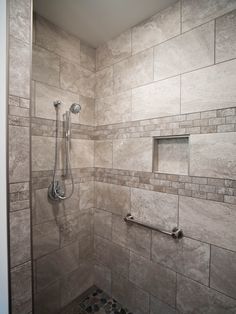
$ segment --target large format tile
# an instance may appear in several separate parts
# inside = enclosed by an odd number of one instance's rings
[[[31,256],[30,225],[30,209],[22,210],[10,213],[10,245],[11,267],[13,267],[28,261],[30,260]]]
[[[30,151],[30,147],[29,129],[25,127],[9,126],[9,178],[10,182],[17,182],[28,181],[30,173],[29,166],[30,161],[29,158]]]
[[[209,243],[224,247],[229,249],[236,250],[236,235],[234,231],[235,227],[236,210],[236,206],[228,204],[218,202],[199,199],[195,198],[185,197],[180,196],[179,205],[179,224],[183,231],[185,235],[198,240]]]
[[[94,72],[95,71],[96,63],[96,49],[92,47],[91,47],[86,44],[82,42],[81,41],[80,50],[80,62],[81,66],[82,66],[87,69]]]
[[[11,270],[11,291],[12,295],[11,296],[12,314],[22,314],[29,313],[32,309],[32,275],[31,264],[32,263],[28,262],[15,268]]]
[[[33,255],[34,259],[38,259],[37,258],[55,250],[59,248],[59,227],[56,222],[53,220],[48,222],[41,224],[33,226]]]
[[[182,75],[182,86],[181,88],[182,92],[181,109],[181,113],[197,112],[215,109],[231,107],[235,105],[236,99],[236,91],[234,87],[236,80],[236,59],[231,61],[222,63]]]
[[[79,261],[78,256],[78,245],[79,244],[75,243],[56,251],[41,258],[37,260],[36,265],[36,276],[37,292],[42,289],[47,287],[51,283],[59,279],[63,276],[70,272],[74,271],[78,266]]]
[[[113,168],[117,169],[132,170],[143,171],[147,171],[152,172],[152,157],[153,143],[152,138],[140,138],[136,139],[132,139],[116,140],[113,141]]]
[[[236,8],[236,4],[234,0],[183,0],[182,5],[182,31],[186,31],[197,26],[205,23],[219,16],[223,15],[232,10]]]
[[[37,14],[36,19],[36,44],[49,50],[63,57],[76,63],[80,63],[80,40],[74,36],[69,34],[48,21]]]
[[[55,138],[38,136],[32,136],[32,171],[52,170],[54,166],[55,152]]]
[[[176,274],[172,271],[150,261],[144,258],[131,253],[130,259],[130,263],[129,278],[131,282],[160,299],[162,301],[170,305],[175,306],[176,278]]]
[[[96,207],[102,209],[107,210],[115,214],[118,214],[123,215],[129,211],[130,209],[130,188],[123,186],[99,182],[95,182],[95,196],[96,202],[95,200]]]
[[[157,314],[155,313],[162,314],[177,314],[177,311],[173,308],[157,299],[156,297],[151,296],[150,299],[150,314]]]
[[[80,100],[81,110],[79,114],[79,120],[80,124],[89,125],[93,126],[95,123],[95,101],[93,98],[87,97],[80,95]]]
[[[124,277],[118,274],[113,272],[112,275],[112,296],[120,302],[124,306],[126,306],[132,311],[136,314],[148,314],[149,312],[149,294],[145,291],[134,285],[134,284]]]
[[[95,167],[112,168],[112,150],[113,146],[112,141],[108,141],[107,140],[103,141],[95,141]]]
[[[236,154],[236,133],[232,132],[227,133],[209,134],[192,135],[190,138],[190,175],[197,176],[205,176],[210,177],[223,178],[236,179],[236,162],[235,158]]]
[[[96,98],[101,98],[114,95],[113,94],[113,67],[109,67],[102,70],[96,72],[95,79],[95,94]]]
[[[111,270],[107,267],[100,264],[95,264],[94,267],[94,284],[102,289],[107,293],[110,294],[111,292]]]
[[[177,309],[182,313],[186,313],[198,314],[202,313],[207,314],[231,314],[235,313],[236,305],[236,301],[218,292],[179,275],[177,277]]]
[[[44,289],[42,292],[36,294],[35,297],[35,314],[58,314],[60,310],[61,306],[60,305],[60,286],[59,281]]]
[[[98,236],[95,236],[94,241],[94,251],[95,259],[97,263],[102,264],[111,269],[117,273],[121,274],[126,277],[128,277],[129,265],[129,250],[102,238]]]
[[[10,35],[24,42],[29,43],[30,43],[31,31],[31,1],[29,0],[13,0],[9,1],[10,5],[9,4],[10,22]]]
[[[84,68],[79,65],[68,61],[64,59],[61,63],[60,72],[60,87],[76,94],[80,94],[84,96],[90,97],[94,98],[95,79],[95,73]]]
[[[93,167],[94,165],[94,141],[90,140],[86,140],[72,139],[71,142],[71,164],[72,168],[76,168]]]
[[[77,297],[79,296],[93,285],[93,274],[91,270],[92,265],[87,263],[83,263],[79,265],[78,269],[70,273],[64,277],[61,281],[61,305],[64,306],[68,304],[72,301]]]
[[[79,203],[79,206],[80,210],[89,209],[94,207],[94,182],[92,181],[87,181],[89,182],[84,182],[80,183],[80,192],[79,199],[76,204],[72,205],[74,206],[78,206]]]
[[[145,257],[150,258],[151,244],[151,232],[149,229],[139,226],[131,224],[127,224],[121,216],[112,215],[112,241],[120,245],[129,249],[137,254]]]
[[[235,286],[236,278],[236,252],[229,251],[218,247],[212,246],[211,251],[211,270],[210,277],[211,275],[210,286],[213,288],[227,295],[236,299],[236,284]]]
[[[158,13],[149,19],[136,26],[132,30],[132,52],[137,54],[137,52],[156,45],[168,39],[180,34],[180,4],[179,2]]]
[[[236,57],[236,31],[235,33],[236,25],[236,11],[233,11],[232,13],[225,15],[221,17],[216,20],[216,62],[220,62],[226,60]]]
[[[94,234],[102,237],[107,239],[111,239],[112,235],[112,214],[109,212],[102,210],[96,209],[94,212]]]
[[[58,87],[59,87],[59,72],[60,60],[59,56],[58,56],[51,52],[35,45],[33,46],[32,67],[32,79],[36,81],[40,81],[44,83]]]
[[[145,51],[130,57],[114,65],[114,92],[117,93],[142,85],[147,84],[153,81],[153,49],[147,49]]]
[[[9,47],[9,95],[19,96],[25,98],[30,98],[30,73],[31,61],[30,48],[29,44],[23,42],[10,36]]]
[[[152,260],[157,262],[177,272],[187,276],[208,286],[209,280],[209,272],[210,250],[210,246],[207,244],[187,238],[184,238],[178,241],[174,240],[168,236],[163,235],[155,231],[152,235]]]
[[[72,103],[79,103],[80,98],[78,94],[71,93],[71,92],[56,88],[42,83],[36,82],[35,85],[35,116],[41,118],[56,120],[56,111],[54,105],[53,106],[54,101],[59,100],[62,102],[59,109],[59,119],[63,121],[63,113],[70,108]],[[72,115],[71,118],[73,123],[79,123],[79,115]]]
[[[131,212],[134,216],[134,218],[138,219],[158,227],[159,226],[168,230],[171,229],[177,225],[178,196],[176,195],[169,194],[151,191],[133,188],[131,190]]]
[[[118,123],[126,122],[131,120],[131,90],[126,92],[114,95],[109,97],[101,98],[96,100],[96,124],[99,125],[104,125]]]
[[[154,52],[154,76],[155,80],[157,80],[176,75],[193,70],[199,68],[214,64],[214,22],[210,22],[206,24],[172,39],[162,44],[155,47]]]
[[[158,117],[176,115],[180,113],[180,77],[176,77],[170,79],[164,80],[160,82],[154,83],[133,89],[132,92],[132,120],[139,120]]]
[[[97,70],[101,69],[104,67],[109,66],[113,64],[122,60],[131,55],[131,30],[129,29],[118,36],[99,46],[96,51],[96,62]]]

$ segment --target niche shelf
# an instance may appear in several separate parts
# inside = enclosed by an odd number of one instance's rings
[[[153,170],[154,172],[174,174],[181,175],[188,175],[189,163],[189,136],[177,136],[175,137],[158,137],[154,138],[154,143],[153,166]]]

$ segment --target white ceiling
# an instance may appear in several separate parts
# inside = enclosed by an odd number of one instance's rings
[[[133,26],[172,4],[176,2],[176,0],[34,0],[34,10],[41,15],[55,24],[67,31],[77,36],[91,45],[95,47],[102,43],[118,35],[125,30],[132,26]]]

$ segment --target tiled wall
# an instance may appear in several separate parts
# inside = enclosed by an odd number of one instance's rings
[[[96,54],[95,123],[95,201],[94,224],[95,282],[136,313],[234,313],[236,306],[236,238],[235,234],[236,204],[236,97],[235,89],[236,79],[236,1],[194,0],[183,0],[120,35],[116,38],[98,47]],[[186,236],[179,242],[146,228],[126,225],[122,218],[130,212],[138,219],[169,229],[179,225]],[[153,137],[174,137],[182,135],[189,138],[181,148],[182,156],[178,150],[180,140],[175,140],[159,142],[158,152],[161,159],[158,164],[163,173],[153,171]],[[170,156],[165,145],[174,152]],[[175,161],[179,158],[185,165]]]
[[[32,159],[33,241],[35,313],[56,313],[93,284],[92,249],[92,228],[94,200],[94,143],[92,136],[94,121],[94,95],[95,73],[95,50],[82,43],[79,39],[58,28],[37,14],[34,18],[34,32],[32,82],[32,122],[31,127]],[[47,194],[49,185],[52,179],[52,171],[54,167],[55,149],[55,126],[56,113],[52,102],[58,99],[63,102],[60,109],[59,118],[62,121],[62,115],[75,102],[80,103],[82,107],[81,115],[72,117],[71,163],[75,185],[75,190],[72,198],[60,203],[49,201]],[[62,122],[59,122],[59,162],[58,169],[65,168],[63,153],[64,146]],[[67,179],[68,194],[72,183]],[[59,178],[63,171],[56,172]]]
[[[18,0],[8,2],[9,8],[9,73],[8,77],[9,81],[8,122],[8,128],[9,140],[8,144],[9,160],[9,170],[8,174],[9,190],[10,256],[10,264],[11,308],[12,314],[20,314],[31,313],[32,309],[32,293],[31,252],[31,228],[30,199],[30,98],[30,81],[31,59],[31,0],[26,0],[22,1]]]

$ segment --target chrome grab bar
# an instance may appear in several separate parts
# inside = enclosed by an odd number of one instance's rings
[[[134,218],[131,214],[127,214],[127,215],[124,219],[125,222],[129,223],[133,223],[147,228],[162,233],[166,235],[168,235],[175,239],[180,239],[183,237],[183,233],[182,229],[180,229],[176,227],[173,228],[171,232],[166,231],[152,225],[148,224],[145,223],[135,219]]]

